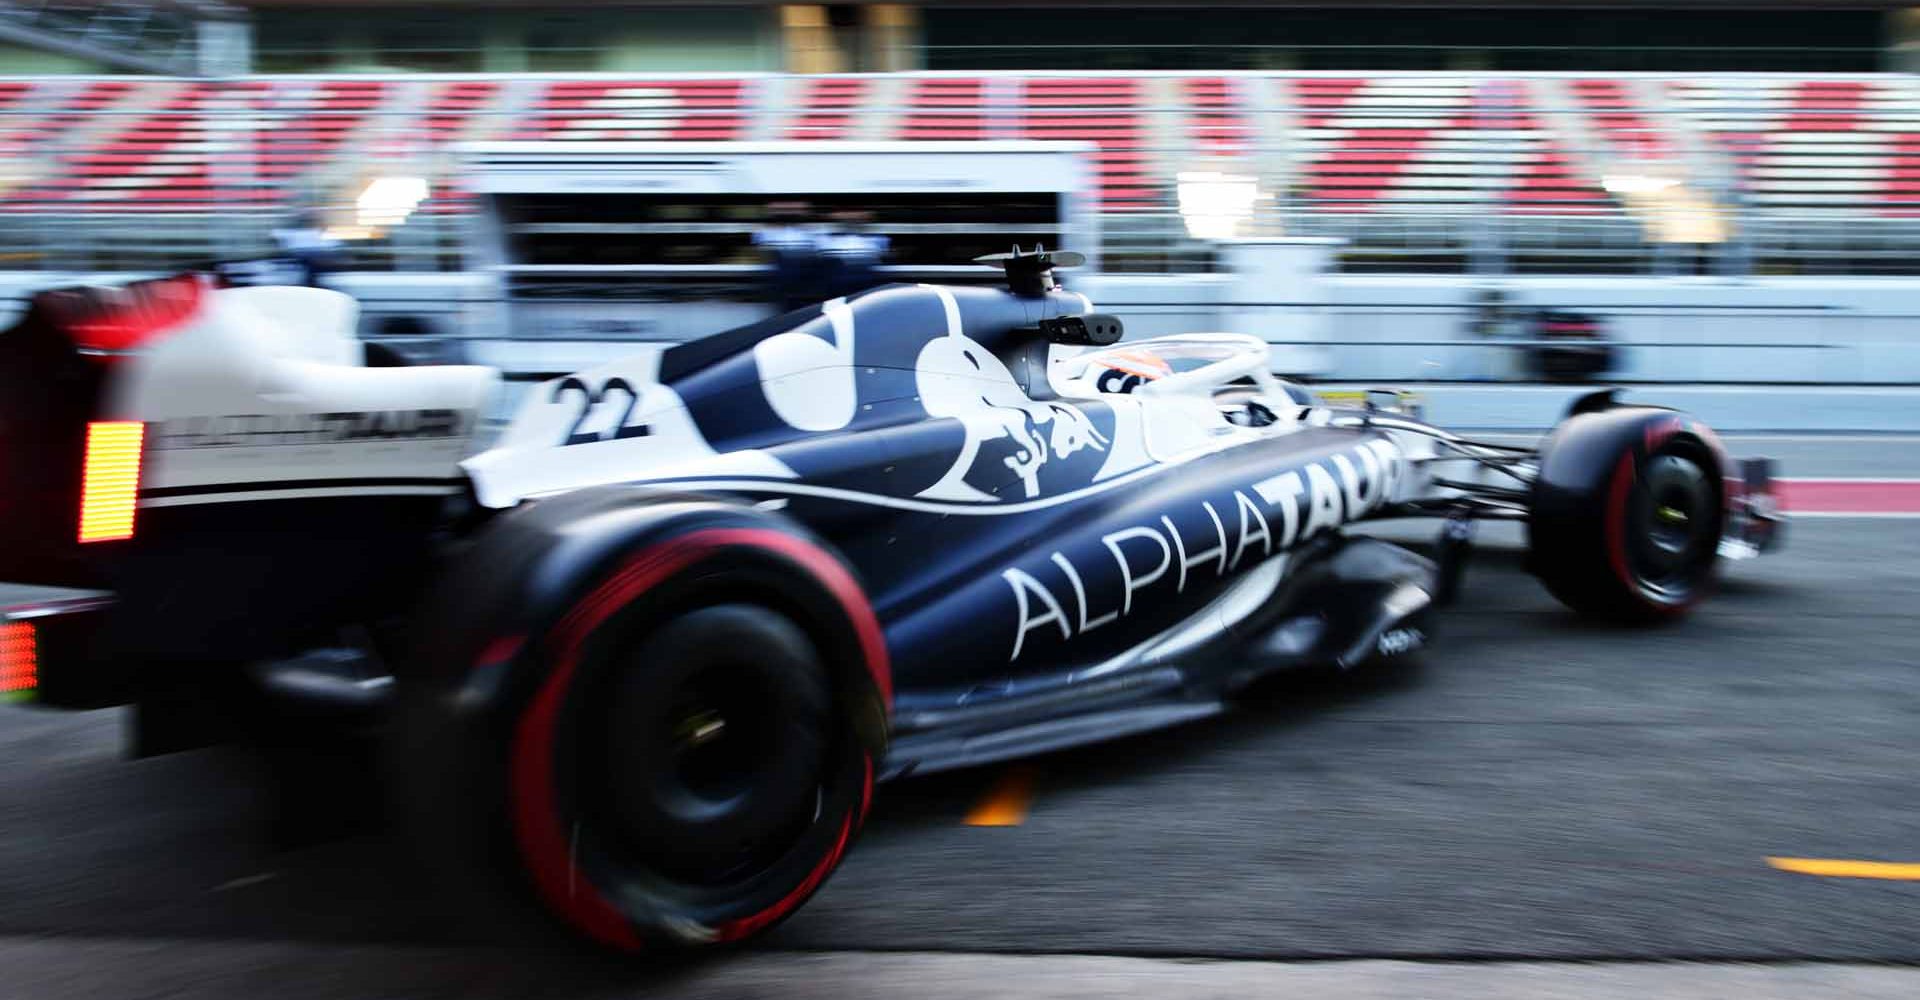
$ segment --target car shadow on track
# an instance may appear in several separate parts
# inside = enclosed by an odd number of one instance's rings
[[[985,765],[928,775],[908,777],[885,786],[877,799],[868,835],[891,836],[923,827],[949,826],[959,820],[1011,765],[1042,774],[1049,793],[1152,779],[1157,774],[1224,761],[1248,743],[1273,741],[1290,728],[1312,726],[1336,711],[1372,703],[1420,687],[1425,669],[1417,656],[1350,671],[1300,670],[1279,673],[1262,679],[1239,694],[1226,714],[1119,739],[1042,754],[1013,764]]]
[[[1232,767],[1244,748],[1284,746],[1287,732],[1312,727],[1358,707],[1382,705],[1412,695],[1463,666],[1479,672],[1506,670],[1500,658],[1519,644],[1588,639],[1633,649],[1662,640],[1736,627],[1710,617],[1653,627],[1592,620],[1563,607],[1526,571],[1526,548],[1510,539],[1476,547],[1465,570],[1455,605],[1440,611],[1435,630],[1437,645],[1422,655],[1350,671],[1314,670],[1275,674],[1245,691],[1226,715],[1109,742],[1042,755],[1021,764],[1043,774],[1046,794],[1153,779],[1158,774],[1212,766]],[[910,777],[888,786],[879,798],[870,832],[882,836],[956,823],[1001,777],[1007,765],[989,765],[934,775]],[[1723,596],[1738,599],[1734,606],[1708,604],[1705,615],[1745,614],[1792,594],[1792,586],[1746,575],[1723,580]],[[1412,537],[1396,540],[1430,556],[1431,545]]]

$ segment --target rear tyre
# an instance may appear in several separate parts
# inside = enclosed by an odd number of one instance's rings
[[[825,668],[805,633],[783,614],[750,604],[724,604],[687,611],[625,649],[608,650],[608,662],[589,665],[606,674],[603,700],[580,706],[569,741],[576,811],[646,868],[632,873],[705,908],[720,907],[804,840],[833,788],[847,783],[836,771],[859,770],[859,759],[848,759]]]
[[[1629,438],[1604,455],[1607,468],[1590,490],[1569,490],[1542,477],[1529,526],[1532,568],[1553,595],[1574,610],[1597,617],[1637,624],[1680,618],[1712,591],[1718,564],[1718,548],[1724,524],[1725,497],[1718,456],[1706,442],[1690,433],[1673,433],[1663,438]]]
[[[449,588],[472,603],[424,615],[422,631],[435,639],[424,672],[403,680],[397,723],[397,808],[422,854],[459,898],[465,912],[517,937],[540,928],[539,910],[599,944],[626,951],[722,944],[759,934],[795,911],[837,866],[859,831],[872,796],[872,745],[858,734],[837,633],[823,623],[822,587],[787,555],[813,543],[772,530],[753,513],[698,510],[624,550],[567,592],[552,616],[525,634],[516,634],[515,612],[455,583],[539,578],[547,533],[539,522],[481,542],[454,570]]]

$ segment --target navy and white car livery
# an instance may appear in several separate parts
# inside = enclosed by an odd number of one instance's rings
[[[135,703],[139,753],[275,732],[386,731],[400,821],[476,913],[513,921],[542,912],[596,942],[626,950],[751,938],[795,910],[835,868],[859,832],[877,780],[1114,737],[1219,712],[1258,677],[1300,667],[1355,668],[1425,646],[1480,519],[1525,523],[1531,568],[1566,604],[1595,615],[1646,622],[1678,617],[1708,593],[1718,559],[1756,555],[1776,534],[1767,465],[1729,461],[1713,433],[1688,415],[1596,393],[1580,400],[1538,448],[1473,441],[1428,425],[1393,398],[1335,407],[1272,375],[1263,340],[1223,333],[1122,341],[1121,323],[1052,277],[1073,254],[999,254],[1007,287],[892,284],[526,388],[498,440],[476,446],[502,383],[482,367],[411,366],[353,339],[354,303],[323,289],[223,288],[194,274],[126,287],[44,292],[0,345],[0,579],[90,589],[5,612],[0,677],[12,695],[55,708]],[[1348,530],[1355,522],[1421,516],[1443,524],[1429,554]]]

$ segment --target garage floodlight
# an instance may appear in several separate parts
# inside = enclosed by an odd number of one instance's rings
[[[1255,204],[1260,198],[1257,177],[1212,171],[1179,172],[1176,176],[1179,210],[1191,238],[1198,239],[1231,239],[1237,237],[1252,218]]]
[[[1640,173],[1618,173],[1605,175],[1602,179],[1602,185],[1609,192],[1618,195],[1651,194],[1669,190],[1677,186],[1679,182],[1676,178]]]
[[[388,228],[402,224],[428,195],[429,187],[425,178],[410,176],[384,176],[373,179],[356,199],[356,220],[359,226],[371,229]]]

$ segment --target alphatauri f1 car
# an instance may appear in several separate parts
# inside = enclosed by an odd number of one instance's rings
[[[1707,593],[1719,559],[1767,548],[1777,524],[1764,465],[1733,465],[1713,433],[1686,413],[1585,396],[1537,448],[1469,440],[1430,425],[1389,395],[1336,407],[1271,374],[1263,340],[1209,333],[1122,342],[1120,323],[1053,279],[1068,253],[1000,254],[1008,287],[892,284],[534,386],[490,447],[475,447],[499,377],[477,367],[410,367],[355,340],[352,300],[320,288],[222,288],[195,274],[105,289],[46,291],[0,340],[0,580],[91,588],[84,596],[9,609],[0,636],[6,688],[52,708],[134,704],[136,753],[162,752],[232,734],[236,717],[375,720],[390,735],[393,800],[401,822],[481,912],[549,914],[591,939],[620,949],[737,942],[786,917],[818,889],[856,839],[878,779],[1111,738],[1216,713],[1257,677],[1298,667],[1355,667],[1422,648],[1477,520],[1523,522],[1532,572],[1573,609],[1643,623],[1679,617]],[[1418,516],[1442,523],[1432,557],[1348,529],[1357,522]]]

